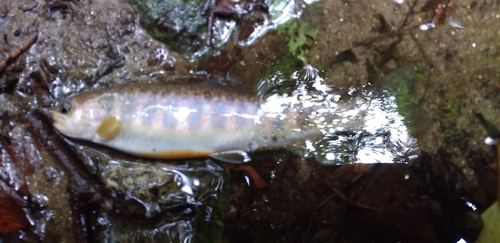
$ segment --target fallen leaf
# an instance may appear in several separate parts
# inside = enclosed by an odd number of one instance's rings
[[[4,233],[15,232],[21,229],[26,228],[29,224],[21,207],[20,207],[9,197],[2,196],[0,199],[0,233]]]
[[[500,205],[498,200],[489,207],[489,208],[485,210],[481,216],[483,223],[483,228],[477,240],[476,239],[476,243],[497,243],[500,238]]]

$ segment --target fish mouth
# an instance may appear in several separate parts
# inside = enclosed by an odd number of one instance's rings
[[[53,125],[56,129],[57,130],[63,134],[70,137],[77,137],[77,134],[73,131],[74,129],[66,119],[66,117],[61,114],[54,112],[53,114],[53,118],[54,120]]]

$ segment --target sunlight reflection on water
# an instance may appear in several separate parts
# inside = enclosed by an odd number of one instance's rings
[[[314,157],[326,164],[371,163],[406,163],[417,157],[418,147],[417,141],[410,133],[404,122],[405,118],[398,113],[396,98],[387,92],[383,93],[382,97],[369,90],[362,92],[363,96],[354,96],[342,99],[340,95],[336,94],[320,75],[318,70],[309,65],[300,70],[293,72],[288,79],[281,74],[261,81],[258,87],[269,87],[269,83],[273,85],[280,84],[294,80],[295,84],[293,90],[281,94],[275,91],[265,97],[266,101],[265,110],[283,114],[289,112],[297,113],[296,117],[301,123],[301,129],[306,130],[312,127],[320,129],[323,134],[323,138],[319,140],[309,140],[305,142],[305,156]]]

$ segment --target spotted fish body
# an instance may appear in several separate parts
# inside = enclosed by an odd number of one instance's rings
[[[239,151],[245,152],[287,145],[296,139],[311,135],[311,132],[298,131],[285,119],[266,113],[261,102],[255,97],[222,89],[199,85],[177,85],[142,84],[119,86],[80,94],[62,102],[53,113],[55,128],[67,136],[90,141],[111,147],[124,152],[145,157],[167,159],[206,157]]]

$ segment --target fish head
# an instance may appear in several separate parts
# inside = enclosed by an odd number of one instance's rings
[[[87,140],[91,140],[95,137],[96,131],[99,125],[106,116],[104,108],[101,102],[96,99],[86,99],[84,100],[77,98],[66,99],[59,103],[53,113],[54,124],[53,124],[56,129],[63,134],[69,137]]]

